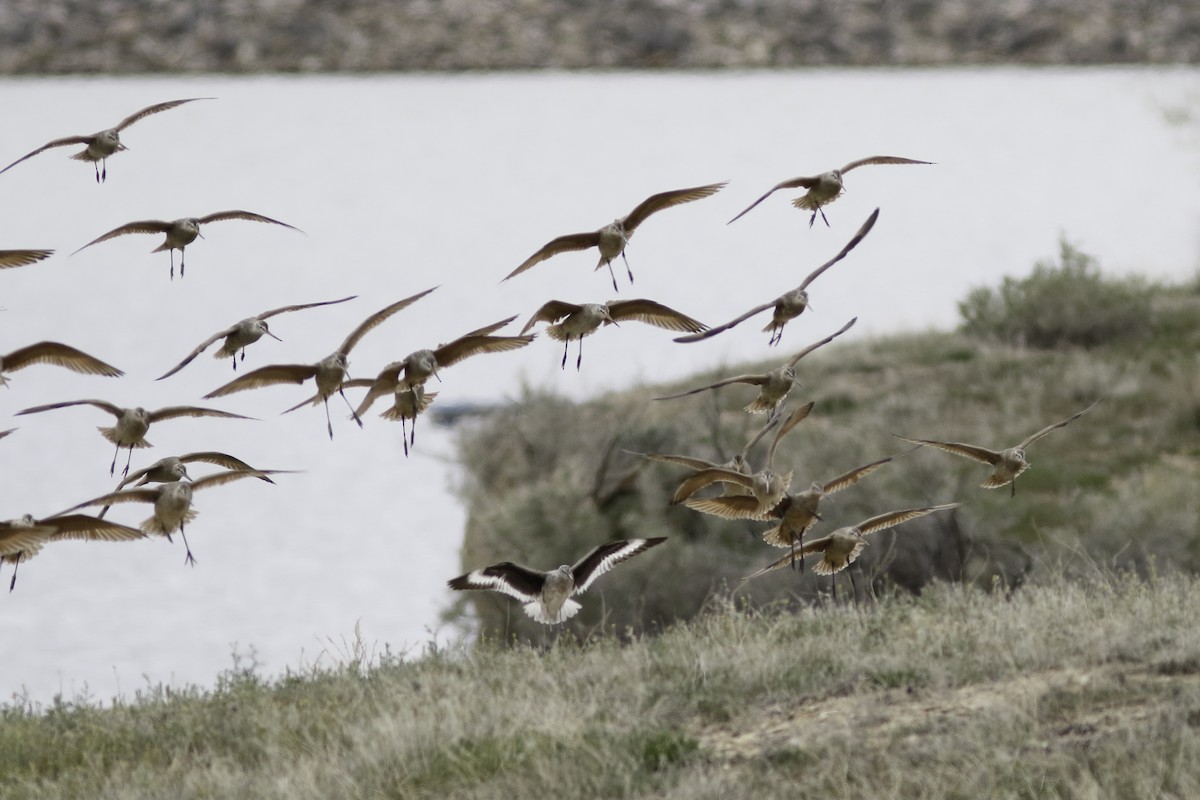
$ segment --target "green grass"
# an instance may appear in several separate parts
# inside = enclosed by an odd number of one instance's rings
[[[798,797],[860,798],[981,797],[1041,798],[1191,797],[1200,791],[1200,633],[1194,625],[1200,581],[1182,575],[1144,579],[1095,571],[1088,579],[1053,578],[1006,599],[948,583],[915,598],[901,595],[869,604],[750,610],[716,602],[692,622],[622,644],[610,635],[594,635],[586,645],[564,640],[545,649],[480,643],[470,650],[434,651],[411,663],[391,656],[267,680],[246,664],[234,664],[211,690],[150,688],[111,703],[62,699],[45,708],[14,700],[0,712],[0,795],[9,800],[32,798],[386,798],[585,797],[643,798]]]

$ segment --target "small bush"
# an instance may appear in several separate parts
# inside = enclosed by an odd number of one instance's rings
[[[1152,328],[1151,302],[1153,287],[1138,278],[1117,279],[1101,276],[1095,257],[1084,253],[1062,238],[1058,262],[1038,261],[1031,275],[1022,279],[1005,277],[998,288],[981,287],[973,290],[959,305],[963,331],[972,336],[1040,348],[1055,348],[1067,345],[1091,347],[1122,341],[1148,338]]]

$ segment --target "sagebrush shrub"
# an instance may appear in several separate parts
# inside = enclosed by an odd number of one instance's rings
[[[1038,348],[1054,348],[1066,345],[1093,347],[1115,342],[1143,339],[1152,332],[1151,298],[1154,288],[1139,277],[1115,278],[1102,275],[1094,258],[1061,239],[1058,261],[1039,260],[1030,275],[1020,279],[1006,276],[997,288],[982,287],[972,290],[959,305],[963,331],[969,335]]]

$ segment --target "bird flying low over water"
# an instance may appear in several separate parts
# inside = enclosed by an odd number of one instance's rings
[[[170,275],[173,280],[174,270],[173,252],[178,249],[181,254],[180,269],[181,279],[184,275],[185,266],[184,259],[186,246],[194,241],[197,237],[204,238],[200,233],[201,226],[214,222],[232,220],[243,220],[274,224],[301,232],[298,228],[284,222],[252,212],[240,210],[229,210],[214,213],[201,217],[182,218],[170,221],[156,220],[135,221],[119,226],[89,242],[72,253],[73,255],[91,246],[125,234],[165,234],[165,240],[150,252],[169,251],[171,267]]]
[[[46,259],[56,251],[45,249],[29,249],[27,250],[0,250],[0,269],[12,268],[31,264]]]
[[[186,538],[185,525],[197,516],[197,511],[191,507],[194,492],[207,487],[219,485],[249,477],[262,478],[267,475],[288,472],[283,470],[234,470],[206,476],[195,481],[181,480],[163,483],[152,487],[148,486],[109,493],[73,506],[66,513],[94,505],[106,505],[130,502],[146,502],[154,504],[154,515],[142,523],[141,530],[147,534],[159,534],[170,540],[171,534],[178,530],[183,538],[186,552],[185,563],[194,565],[195,561]]]
[[[344,303],[358,296],[350,296],[341,299],[280,307],[244,319],[225,329],[214,334],[199,345],[182,361],[168,372],[155,380],[161,380],[174,374],[190,363],[197,356],[219,339],[224,338],[224,344],[213,354],[213,358],[232,358],[233,370],[237,369],[237,354],[240,349],[243,362],[246,347],[256,342],[264,335],[281,341],[270,329],[266,320],[277,315],[320,306]]]
[[[439,345],[433,349],[423,349],[415,351],[401,360],[393,362],[384,367],[370,384],[368,392],[355,410],[355,414],[361,418],[378,398],[423,385],[431,377],[437,377],[440,369],[451,366],[475,355],[504,352],[522,348],[533,341],[534,336],[493,336],[492,334],[516,318],[512,316],[496,323],[471,331],[448,343]]]
[[[111,128],[88,135],[69,136],[53,140],[25,155],[0,170],[0,174],[24,161],[49,149],[72,145],[84,145],[86,149],[70,157],[75,160],[92,162],[96,171],[96,182],[101,182],[106,179],[106,158],[117,152],[129,149],[120,141],[120,132],[145,117],[197,100],[216,99],[211,97],[183,99],[163,102],[146,107],[128,116]]]
[[[510,562],[504,562],[473,571],[448,581],[449,587],[456,590],[493,590],[509,595],[523,602],[525,613],[537,622],[550,625],[563,622],[575,616],[582,606],[570,597],[583,593],[601,576],[616,565],[666,541],[666,537],[652,538],[613,541],[596,547],[573,565],[561,565],[557,569],[544,572]]]
[[[600,259],[595,270],[607,265],[615,292],[617,289],[617,282],[610,263],[619,255],[624,261],[631,284],[634,280],[624,251],[636,228],[652,214],[667,208],[711,196],[724,187],[727,181],[708,185],[659,193],[647,198],[625,217],[617,219],[596,231],[559,236],[546,244],[505,277],[502,282],[516,276],[540,262],[560,253],[597,247],[600,252]]]
[[[992,474],[981,484],[981,488],[998,488],[1011,483],[1010,496],[1015,496],[1015,479],[1029,467],[1025,452],[1027,448],[1056,429],[1063,427],[1092,410],[1101,401],[1097,400],[1087,407],[1067,418],[1054,423],[1032,434],[1015,446],[999,451],[991,450],[980,446],[963,443],[901,437],[896,437],[918,445],[926,445],[994,467]]]
[[[807,287],[818,277],[843,258],[862,241],[872,229],[879,215],[877,207],[856,233],[837,255],[810,273],[797,288],[786,293],[769,302],[756,307],[725,324],[710,329],[704,332],[676,338],[676,342],[688,343],[711,337],[731,328],[767,309],[774,308],[772,320],[762,331],[771,333],[769,345],[778,344],[781,339],[783,329],[787,322],[799,316],[809,306]]]
[[[314,364],[294,364],[270,365],[254,370],[227,383],[205,395],[206,399],[222,396],[245,390],[285,383],[301,384],[313,377],[317,387],[317,395],[283,412],[287,413],[305,405],[323,403],[325,407],[329,438],[333,439],[333,431],[328,409],[328,397],[336,392],[341,395],[351,411],[352,417],[361,427],[362,422],[344,394],[343,387],[348,378],[348,355],[364,335],[393,315],[438,288],[434,287],[389,305],[369,316],[352,331],[335,351]]]
[[[589,303],[576,305],[555,299],[545,303],[527,322],[520,332],[524,334],[540,321],[550,323],[545,332],[553,339],[564,342],[562,365],[565,368],[570,339],[579,340],[579,353],[577,359],[577,369],[581,366],[582,352],[582,338],[590,335],[604,325],[619,325],[623,321],[638,321],[668,330],[697,332],[706,330],[707,326],[694,319],[657,302],[645,299],[634,299],[621,301],[609,301],[603,304]]]
[[[110,475],[115,472],[115,462],[121,448],[127,447],[130,453],[122,476],[128,475],[132,449],[152,447],[144,437],[150,425],[155,422],[184,417],[217,417],[235,419],[253,419],[242,415],[202,407],[184,406],[165,407],[154,411],[148,411],[143,407],[122,408],[108,402],[94,399],[83,399],[36,406],[20,410],[16,415],[26,415],[78,405],[91,405],[116,417],[118,422],[112,427],[97,427],[106,440],[116,445]]]
[[[808,225],[812,226],[819,212],[828,227],[828,221],[823,210],[823,206],[833,202],[844,192],[843,179],[844,174],[858,167],[868,165],[901,164],[933,164],[930,162],[892,156],[875,156],[853,161],[839,169],[830,170],[814,176],[793,178],[779,183],[732,219],[727,224],[737,220],[779,189],[804,188],[809,191],[791,202],[796,208],[813,211]]]
[[[773,412],[786,397],[796,382],[795,366],[802,358],[831,341],[845,332],[857,322],[856,316],[834,333],[802,350],[772,372],[757,374],[745,374],[723,379],[711,384],[671,395],[652,398],[656,400],[674,399],[737,383],[759,386],[759,392],[756,398],[743,409],[748,412],[756,414]]]
[[[5,371],[12,372],[33,364],[48,364],[62,367],[79,373],[98,375],[109,377],[121,377],[124,372],[106,363],[75,348],[56,342],[44,341],[0,355],[0,386],[6,385]]]

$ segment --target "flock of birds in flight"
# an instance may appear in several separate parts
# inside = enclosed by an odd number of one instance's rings
[[[771,523],[763,541],[788,552],[745,580],[785,567],[803,571],[806,556],[819,557],[811,571],[833,578],[857,559],[871,534],[928,514],[958,507],[952,503],[889,511],[806,542],[805,536],[821,518],[821,501],[917,448],[929,446],[985,464],[992,470],[982,487],[1012,486],[1028,465],[1024,451],[1037,441],[1090,411],[1096,404],[1041,429],[1013,447],[999,450],[958,442],[900,437],[915,447],[793,492],[791,471],[776,470],[773,462],[779,441],[813,411],[812,401],[789,411],[784,403],[796,380],[795,366],[802,358],[851,329],[856,318],[767,373],[734,376],[657,400],[671,400],[739,383],[758,388],[745,411],[769,418],[738,455],[722,465],[686,455],[643,453],[637,455],[691,470],[670,500],[702,513]],[[415,443],[416,420],[438,396],[425,386],[439,371],[473,356],[521,349],[535,340],[534,327],[545,322],[547,336],[563,343],[562,366],[565,370],[572,339],[577,342],[576,370],[582,367],[582,340],[603,327],[634,321],[684,334],[674,341],[688,343],[715,336],[769,309],[768,346],[779,345],[785,325],[808,308],[808,285],[845,257],[872,231],[880,212],[877,208],[834,257],[810,273],[798,286],[713,328],[649,298],[578,304],[553,299],[540,307],[514,337],[496,334],[516,316],[470,331],[447,344],[417,351],[382,368],[374,379],[351,379],[348,355],[367,333],[438,288],[433,287],[385,306],[358,324],[328,356],[309,364],[272,364],[244,373],[203,396],[206,400],[266,386],[315,382],[315,394],[283,412],[323,404],[330,440],[334,435],[327,402],[336,393],[345,401],[355,424],[383,397],[392,401],[381,417],[401,423],[405,455]],[[195,491],[251,477],[268,482],[281,470],[260,470],[227,453],[205,451],[164,458],[131,473],[132,451],[152,446],[145,438],[151,424],[183,417],[250,418],[208,407],[123,408],[101,400],[81,399],[29,407],[16,413],[21,417],[84,404],[106,412],[116,423],[98,430],[115,448],[109,474],[114,475],[121,449],[129,451],[117,489],[47,517],[25,516],[0,522],[0,564],[13,563],[12,590],[19,564],[37,554],[47,543],[62,540],[124,541],[180,533],[188,564],[195,564],[184,528],[197,514],[191,503]],[[666,541],[665,537],[613,541],[597,546],[576,562],[547,572],[504,561],[449,580],[452,590],[495,590],[520,600],[531,619],[547,624],[561,623],[577,614],[581,606],[571,599],[616,565]],[[600,256],[595,269],[608,268],[614,291],[620,291],[612,263],[620,255],[631,284],[634,278],[624,251],[635,230],[656,212],[712,196],[727,185],[723,182],[653,194],[624,216],[594,231],[564,235],[550,240],[505,277],[506,281],[561,253],[597,248]],[[228,210],[193,218],[132,221],[98,236],[76,251],[128,234],[164,234],[164,240],[153,252],[169,251],[171,279],[178,249],[180,278],[184,278],[184,249],[201,235],[201,227],[219,221],[244,220],[297,229],[287,223],[250,211]],[[248,346],[271,334],[268,320],[277,315],[348,302],[345,298],[273,308],[216,331],[157,380],[172,377],[220,340],[213,357],[230,360],[236,372]],[[733,223],[779,190],[805,189],[791,204],[830,225],[823,209],[842,195],[844,174],[866,165],[932,163],[893,156],[871,156],[830,171],[781,181],[729,221]],[[119,134],[145,117],[205,98],[188,98],[150,105],[96,134],[56,138],[2,168],[0,174],[53,147],[83,145],[71,158],[93,163],[97,183],[107,180],[107,158],[126,149]],[[0,355],[0,387],[8,383],[5,375],[35,364],[51,364],[84,374],[119,377],[123,371],[70,345],[44,340]],[[111,504],[152,503],[153,515],[136,528],[103,519]],[[0,250],[0,269],[26,266],[50,257],[54,250]],[[753,447],[774,429],[762,469],[752,469],[748,458]],[[192,480],[186,465],[197,462],[213,464],[226,470]],[[356,407],[345,394],[346,388],[367,390]],[[697,494],[717,483],[723,487],[719,496]],[[95,516],[79,513],[94,505],[103,507]]]

